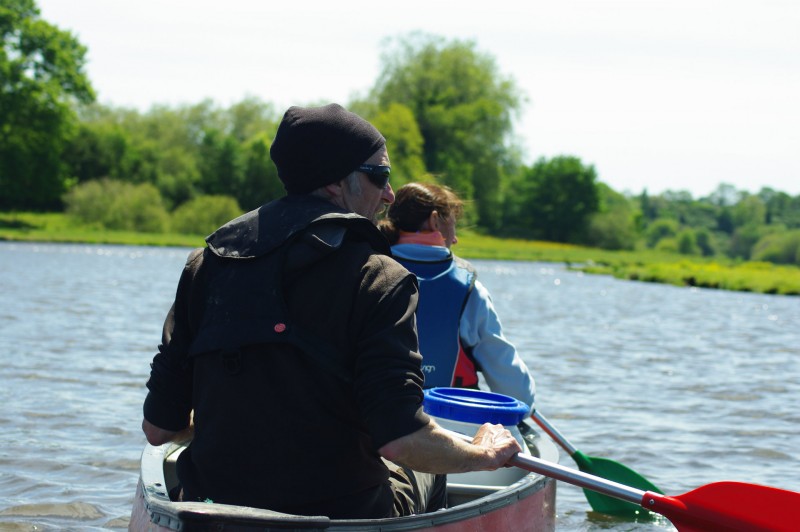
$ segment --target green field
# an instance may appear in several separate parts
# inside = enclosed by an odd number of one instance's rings
[[[571,268],[589,273],[612,275],[621,279],[740,291],[787,295],[800,295],[800,268],[761,262],[739,262],[724,258],[702,258],[655,251],[611,251],[549,242],[494,238],[461,229],[455,252],[464,258],[473,259],[536,261],[565,263]],[[203,235],[155,234],[112,231],[77,225],[62,213],[0,213],[0,240],[194,247],[204,245]]]

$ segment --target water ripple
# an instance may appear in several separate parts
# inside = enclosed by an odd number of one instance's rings
[[[479,277],[491,292],[509,340],[515,343],[537,379],[537,407],[584,453],[615,459],[639,471],[668,493],[679,494],[713,481],[731,479],[800,490],[800,458],[795,450],[800,421],[800,298],[736,293],[631,282],[568,271],[557,265],[518,262],[474,261]],[[0,529],[125,529],[138,474],[138,461],[145,441],[139,425],[149,367],[188,249],[0,243],[0,346],[0,403]],[[641,523],[621,521],[591,513],[580,488],[558,484],[558,530],[629,531],[672,530],[669,522]],[[574,466],[565,455],[561,463]]]

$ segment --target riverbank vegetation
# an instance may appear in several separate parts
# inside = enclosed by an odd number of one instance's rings
[[[665,283],[677,285],[785,295],[800,295],[800,268],[763,262],[745,262],[728,259],[690,258],[674,252],[660,250],[614,251],[556,242],[515,239],[503,239],[478,233],[472,230],[460,230],[456,253],[468,259],[511,260],[564,263],[572,269],[594,274],[605,274],[628,280]],[[155,233],[106,229],[85,225],[62,213],[29,213],[0,213],[0,240],[17,241],[193,247],[204,246],[204,236],[173,232]]]
[[[550,242],[510,239],[499,239],[466,231],[460,231],[456,253],[466,258],[537,261],[565,263],[572,269],[594,274],[604,274],[627,280],[664,283],[684,286],[787,295],[800,295],[800,267],[788,265],[777,265],[772,263],[735,260],[724,257],[711,258],[689,257],[672,251],[647,249],[614,251],[575,245]]]
[[[524,101],[513,80],[499,71],[495,58],[478,50],[476,43],[414,33],[386,42],[377,79],[368,92],[343,103],[375,124],[384,134],[392,161],[392,187],[419,180],[437,182],[453,188],[467,202],[460,253],[467,257],[568,262],[584,270],[638,280],[774,293],[798,293],[794,283],[800,264],[800,197],[766,187],[754,195],[723,183],[707,197],[694,198],[687,192],[615,191],[602,182],[600,170],[569,153],[526,164],[512,128]],[[283,195],[283,188],[269,154],[272,136],[283,114],[271,103],[253,96],[223,108],[210,101],[174,106],[155,106],[146,112],[97,104],[85,68],[86,49],[73,34],[42,21],[34,0],[15,0],[0,10],[0,35],[6,54],[0,54],[0,71],[7,73],[0,105],[0,167],[0,211],[30,214],[4,215],[0,222],[0,238],[165,245],[199,245],[202,236],[236,215]]]
[[[149,233],[121,230],[110,230],[96,226],[82,224],[62,213],[11,212],[13,213],[0,213],[0,240],[24,242],[72,243],[133,245],[195,247],[203,245],[203,236],[172,233]]]

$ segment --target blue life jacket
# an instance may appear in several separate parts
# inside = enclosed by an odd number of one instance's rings
[[[469,263],[450,254],[448,258],[434,262],[420,261],[398,257],[394,258],[417,277],[419,284],[419,301],[416,313],[420,350],[423,357],[422,368],[425,375],[424,387],[475,387],[478,383],[477,372],[479,368],[470,354],[462,347],[459,335],[459,323],[469,295],[474,287],[476,272]]]

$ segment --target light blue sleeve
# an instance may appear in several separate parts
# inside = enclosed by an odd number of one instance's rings
[[[513,397],[527,404],[533,409],[535,390],[535,383],[525,363],[518,354],[515,347],[504,337],[501,324],[488,291],[477,279],[468,299],[460,323],[460,338],[466,349],[470,349],[475,360],[480,364],[484,378],[491,391]]]

